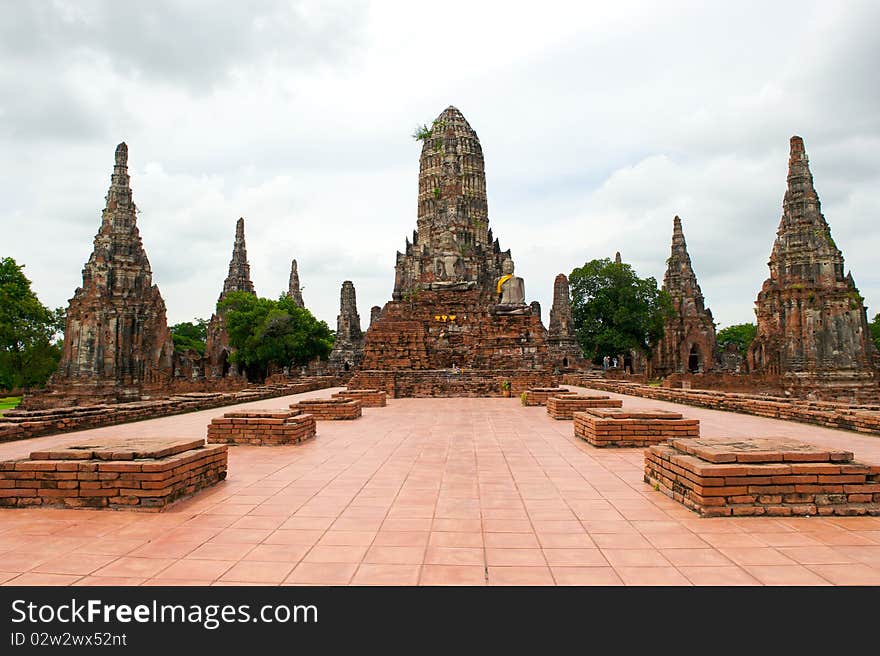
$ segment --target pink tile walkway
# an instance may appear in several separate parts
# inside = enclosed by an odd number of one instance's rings
[[[317,439],[291,447],[230,447],[228,481],[158,514],[58,509],[0,510],[0,583],[26,585],[227,585],[232,584],[353,585],[806,585],[861,584],[880,585],[880,518],[739,518],[701,519],[642,482],[642,449],[597,449],[573,437],[572,422],[551,420],[542,407],[523,408],[517,399],[398,399],[381,408],[367,408],[359,421],[319,422]],[[701,421],[704,436],[790,436],[818,444],[848,448],[864,461],[880,462],[880,438],[633,397],[623,397],[626,407],[674,408]],[[202,437],[210,420],[228,408],[0,445],[0,459],[22,456],[39,446],[76,443],[95,435]],[[325,391],[245,404],[239,407],[282,407],[299,398],[329,396]]]

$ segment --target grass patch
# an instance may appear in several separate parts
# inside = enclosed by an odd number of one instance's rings
[[[0,417],[6,409],[7,410],[12,409],[16,407],[21,403],[22,397],[0,397]]]

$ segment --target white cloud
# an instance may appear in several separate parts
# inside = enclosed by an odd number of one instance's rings
[[[297,257],[306,303],[320,317],[335,326],[340,283],[350,278],[356,285],[362,322],[391,296],[394,255],[415,226],[418,150],[409,133],[455,103],[480,135],[487,163],[490,222],[503,247],[511,249],[530,297],[541,301],[546,322],[555,274],[618,251],[642,273],[662,280],[674,213],[682,217],[692,260],[708,303],[720,325],[750,320],[781,211],[789,136],[804,135],[826,218],[872,310],[880,307],[878,166],[880,90],[872,76],[880,47],[872,32],[880,13],[875,3],[737,3],[733,5],[545,2],[533,10],[507,3],[397,3],[343,4],[266,2],[205,13],[193,3],[151,3],[149,8],[97,1],[88,3],[8,3],[0,13],[0,90],[0,251],[24,263],[42,300],[53,306],[65,304],[76,286],[99,224],[116,142],[126,140],[141,233],[172,322],[209,315],[227,271],[236,218],[245,216],[252,275],[259,294],[274,296],[285,290],[291,257]]]

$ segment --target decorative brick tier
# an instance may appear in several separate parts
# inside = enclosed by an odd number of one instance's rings
[[[387,395],[384,390],[372,389],[359,389],[357,390],[346,390],[333,394],[331,398],[339,398],[351,400],[355,399],[360,401],[362,407],[385,407]]]
[[[207,436],[208,443],[219,443],[264,446],[273,446],[299,443],[316,435],[316,419],[310,414],[303,414],[300,410],[278,409],[253,409],[244,411],[229,412],[220,417],[214,418],[208,427]]]
[[[880,515],[880,466],[853,462],[853,453],[822,448],[784,438],[689,438],[670,440],[668,444],[651,446],[645,453],[645,481],[704,517],[754,515],[784,516],[841,515]]]
[[[205,445],[204,441],[169,438],[147,438],[111,439],[89,439],[87,444],[32,452],[29,458],[0,462],[0,507],[59,506],[73,508],[113,508],[159,512],[173,502],[225,479],[227,467],[227,447],[223,445]]]
[[[425,398],[448,397],[503,397],[502,384],[509,381],[511,394],[517,395],[531,387],[548,387],[559,384],[559,376],[539,371],[497,369],[490,371],[481,371],[465,369],[455,373],[450,369],[438,370],[361,370],[355,373],[348,385],[350,389],[380,389],[385,391],[389,398],[403,398],[414,397]]]
[[[522,397],[523,405],[528,406],[542,406],[546,405],[547,399],[551,396],[558,396],[577,395],[578,393],[560,387],[554,388],[533,388],[525,391]]]
[[[699,437],[699,419],[684,419],[680,413],[657,410],[640,410],[632,411],[615,408],[589,408],[581,412],[574,413],[574,435],[598,447],[643,447],[664,442],[668,439],[677,438]]]
[[[0,418],[0,442],[142,420],[171,415],[308,392],[334,387],[343,384],[339,378],[331,376],[317,376],[295,379],[288,383],[253,386],[237,392],[192,392],[164,398],[123,403],[61,407],[33,410],[7,410]]]
[[[611,399],[607,396],[597,395],[564,395],[562,396],[550,396],[546,402],[547,413],[554,419],[567,420],[573,419],[574,413],[592,408],[618,408],[622,407],[622,401]]]
[[[660,400],[719,410],[735,412],[854,431],[863,433],[880,434],[880,405],[871,403],[861,404],[827,401],[813,401],[804,399],[766,396],[693,389],[674,389],[644,385],[636,383],[601,380],[574,375],[564,375],[563,384],[582,386],[597,390]]]
[[[290,405],[291,410],[296,410],[313,415],[315,420],[350,420],[360,418],[362,414],[362,405],[359,400],[338,398],[329,398],[327,399],[307,399]]]

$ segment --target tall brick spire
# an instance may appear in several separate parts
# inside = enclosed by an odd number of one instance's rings
[[[304,301],[302,296],[300,282],[298,272],[297,260],[293,259],[291,263],[291,268],[289,280],[288,296],[300,307],[304,307]]]
[[[786,193],[783,200],[783,211],[768,264],[770,274],[756,300],[758,334],[749,351],[750,366],[755,371],[789,376],[793,385],[804,386],[821,374],[824,388],[836,385],[832,379],[846,375],[846,386],[855,389],[866,382],[876,380],[871,361],[873,350],[868,335],[866,311],[851,274],[844,274],[844,257],[831,236],[830,228],[822,213],[802,138],[794,135],[791,139]]]
[[[241,291],[254,293],[254,287],[250,277],[250,269],[247,257],[244,229],[244,218],[239,218],[236,224],[236,231],[232,257],[230,261],[228,275],[224,282],[224,287],[219,300],[223,300],[230,292]]]
[[[561,273],[555,277],[553,301],[550,312],[548,335],[548,345],[557,363],[565,367],[573,366],[583,358],[583,354],[576,337],[572,315],[569,280],[565,275]]]
[[[831,236],[829,225],[822,213],[819,198],[815,189],[803,140],[800,136],[793,136],[790,141],[789,167],[786,190],[783,202],[783,210],[769,264],[772,277],[778,278],[780,284],[798,283],[804,266],[811,270],[811,276],[828,284],[844,281],[844,263],[843,256]]]
[[[340,312],[337,319],[337,328],[334,346],[329,357],[329,362],[340,370],[348,371],[361,363],[364,351],[364,338],[357,308],[355,287],[351,281],[345,280],[342,285],[340,293]]]
[[[676,214],[674,218],[671,254],[667,262],[667,268],[664,278],[663,289],[671,295],[674,301],[679,302],[685,298],[693,299],[695,310],[703,311],[704,299],[695,274],[693,270],[684,235],[680,218]]]
[[[94,240],[94,250],[82,271],[83,285],[76,290],[67,310],[63,351],[58,370],[51,382],[55,393],[76,396],[78,402],[137,398],[147,385],[169,383],[173,348],[166,320],[166,308],[158,288],[152,284],[151,268],[136,224],[137,210],[132,198],[127,167],[128,149],[124,142],[116,146],[114,166],[100,228]]]
[[[715,359],[716,339],[714,323],[711,311],[704,306],[704,298],[692,266],[680,218],[675,216],[673,222],[672,244],[662,289],[671,296],[675,315],[666,320],[663,336],[656,346],[652,365],[654,374],[664,376],[672,373],[708,371],[713,368]]]
[[[499,276],[505,259],[512,259],[509,250],[503,253],[489,226],[484,157],[478,135],[457,108],[449,105],[431,124],[429,129],[419,135],[422,143],[418,181],[418,203],[417,228],[411,240],[407,239],[405,251],[397,255],[393,299],[399,300],[420,290],[447,290],[464,291],[476,288],[481,289],[489,300],[497,295],[492,286]]]

